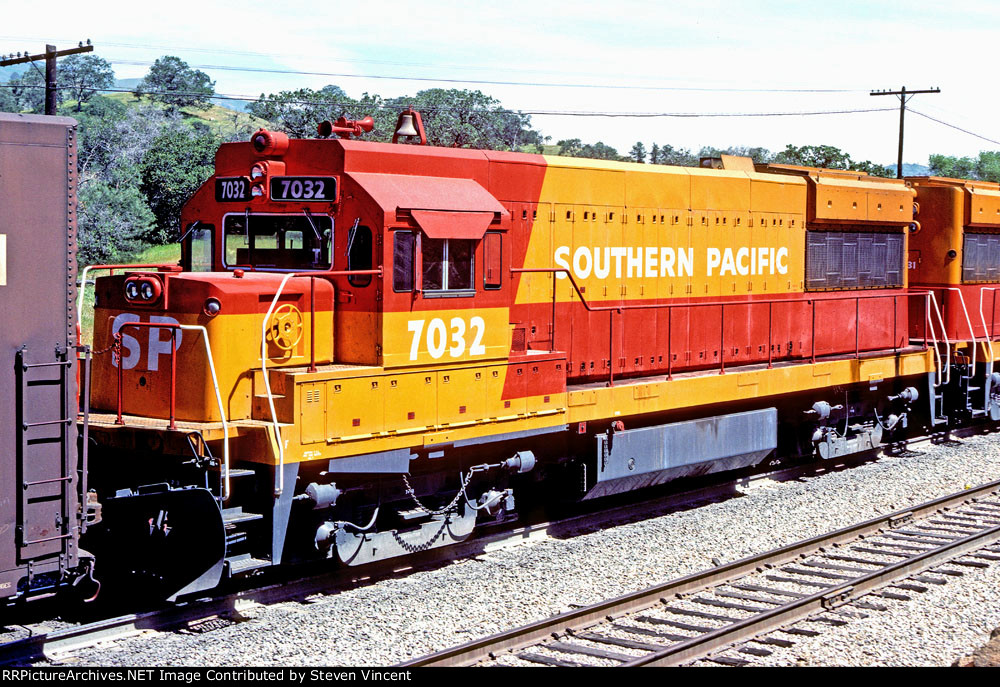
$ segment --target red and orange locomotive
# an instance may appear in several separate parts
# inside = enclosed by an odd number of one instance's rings
[[[92,544],[101,551],[130,550],[126,568],[154,574],[170,595],[212,587],[226,575],[321,556],[356,565],[462,540],[483,520],[503,518],[526,493],[543,499],[592,498],[655,485],[679,477],[743,468],[775,455],[836,457],[877,447],[909,422],[929,425],[997,411],[990,385],[993,348],[982,328],[966,336],[950,299],[942,320],[940,284],[922,275],[941,249],[930,244],[907,271],[915,242],[939,236],[927,217],[936,201],[920,199],[920,224],[914,224],[915,196],[933,183],[871,178],[854,172],[754,165],[748,159],[727,157],[686,168],[350,140],[370,124],[343,121],[320,128],[339,137],[297,140],[262,129],[247,143],[221,146],[214,174],[183,208],[182,268],[138,269],[97,279],[94,348],[114,351],[94,358],[90,472],[104,518]]]

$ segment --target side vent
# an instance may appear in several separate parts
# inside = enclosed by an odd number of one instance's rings
[[[526,332],[525,327],[515,327],[513,331],[511,350],[512,353],[522,353],[526,351]]]

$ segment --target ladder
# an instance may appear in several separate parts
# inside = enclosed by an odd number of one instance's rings
[[[16,430],[17,436],[16,475],[19,497],[16,521],[16,541],[19,563],[31,564],[58,557],[60,572],[73,564],[73,543],[76,513],[73,487],[75,468],[75,409],[71,393],[70,376],[76,360],[67,347],[55,345],[54,359],[41,362],[29,362],[27,345],[22,345],[16,352],[15,368],[16,380]]]

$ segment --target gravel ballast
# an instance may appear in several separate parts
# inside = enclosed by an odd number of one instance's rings
[[[550,616],[572,606],[590,604],[713,566],[712,558],[733,561],[939,497],[969,486],[1000,478],[1000,434],[963,438],[958,444],[924,445],[917,455],[892,457],[799,481],[761,483],[742,496],[596,532],[514,546],[437,568],[334,594],[310,597],[306,603],[290,602],[255,607],[239,622],[203,633],[151,633],[78,652],[72,659],[76,665],[139,666],[388,665]],[[971,571],[906,602],[883,602],[890,608],[824,631],[822,636],[753,660],[758,664],[809,665],[948,665],[984,644],[1000,621],[1000,562],[985,570]]]

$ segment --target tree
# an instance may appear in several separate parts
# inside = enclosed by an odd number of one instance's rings
[[[165,243],[176,239],[179,235],[180,212],[183,205],[202,183],[214,173],[214,157],[219,141],[214,135],[183,126],[163,133],[153,140],[148,150],[143,156],[139,166],[141,177],[140,189],[147,199],[149,206],[156,218],[157,232],[149,238],[155,242]]]
[[[965,179],[1000,181],[1000,151],[981,151],[977,158],[965,157],[960,158],[938,154],[930,154],[929,161],[931,175]]]
[[[171,111],[180,107],[191,106],[206,110],[210,105],[210,99],[215,93],[214,84],[204,72],[190,68],[186,62],[175,56],[165,56],[156,60],[150,70],[137,87],[135,93],[137,97],[147,95],[152,101],[165,103]]]
[[[700,162],[699,158],[690,151],[682,148],[676,148],[668,144],[661,147],[659,154],[659,164],[685,166],[698,166]]]
[[[391,138],[397,113],[409,107],[421,112],[422,117],[429,144],[450,147],[467,147],[496,150],[516,150],[525,144],[536,144],[540,142],[539,134],[531,129],[530,116],[504,108],[499,101],[478,91],[459,89],[428,89],[417,93],[414,97],[406,96],[390,99],[385,104],[393,119],[392,124],[385,133]]]
[[[10,88],[0,87],[0,112],[19,112],[20,108],[17,101]]]
[[[32,65],[18,78],[11,79],[12,93],[17,103],[18,111],[26,111],[38,113],[44,112],[45,106],[45,76],[36,65]],[[57,104],[62,102],[64,95],[63,91],[57,89],[56,96]]]
[[[177,119],[169,117],[161,109],[149,104],[130,107],[111,99],[96,95],[77,118],[80,123],[78,142],[78,165],[81,180],[96,179],[115,187],[132,186],[138,187],[141,182],[141,171],[140,164],[156,139],[166,131],[177,128],[188,128]]]
[[[78,250],[78,261],[83,264],[127,262],[145,246],[145,240],[155,227],[155,218],[146,205],[142,194],[134,187],[115,188],[98,180],[80,186],[78,224],[79,229]]]
[[[636,142],[633,146],[630,152],[630,158],[637,163],[644,163],[647,155],[644,145],[640,142]]]
[[[110,88],[114,85],[114,73],[109,62],[95,55],[91,54],[84,55],[76,54],[68,57],[60,62],[58,66],[58,80],[60,87],[66,88],[77,101],[76,112],[82,111],[82,107],[97,91]]]
[[[851,159],[850,155],[833,146],[824,145],[795,147],[788,143],[785,149],[777,154],[774,158],[775,163],[834,169],[840,169],[856,171],[882,177],[895,177],[895,170],[886,167],[869,161],[856,162]]]
[[[699,157],[719,157],[722,155],[727,155],[751,158],[755,164],[765,164],[772,161],[774,155],[766,148],[761,147],[733,146],[723,149],[706,146],[701,149],[699,153]]]
[[[620,155],[617,150],[600,141],[594,144],[585,144],[579,139],[568,139],[558,141],[558,154],[564,156],[611,160],[621,161],[629,159]]]
[[[850,156],[834,146],[823,145],[817,146],[804,146],[798,147],[788,144],[785,149],[777,154],[774,159],[775,163],[782,164],[835,169],[849,169]]]
[[[342,115],[346,115],[355,103],[342,89],[333,85],[328,85],[318,91],[306,88],[266,95],[262,94],[259,100],[248,105],[247,110],[251,115],[268,121],[276,129],[296,138],[315,137],[319,123],[325,120],[333,121]],[[373,107],[380,103],[372,102],[367,93],[368,105]],[[392,127],[385,117],[381,127]]]

